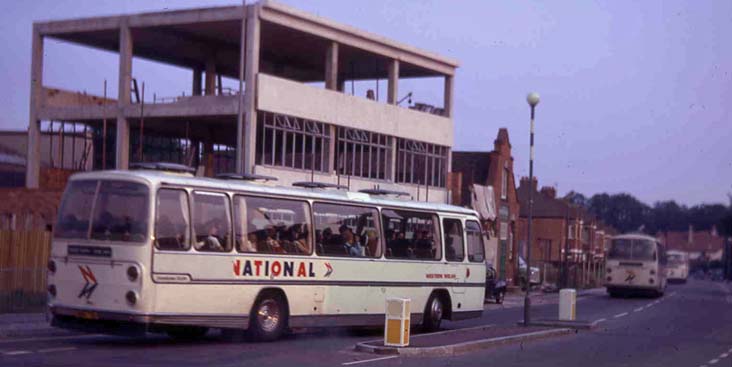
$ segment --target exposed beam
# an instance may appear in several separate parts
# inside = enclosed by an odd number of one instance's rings
[[[278,24],[287,28],[294,29],[334,41],[340,44],[347,45],[390,58],[399,60],[447,75],[452,75],[459,62],[455,60],[436,55],[436,54],[398,43],[379,36],[321,18],[275,2],[264,2],[261,11],[261,20]]]

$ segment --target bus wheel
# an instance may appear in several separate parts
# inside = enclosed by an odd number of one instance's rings
[[[178,340],[194,340],[202,338],[208,331],[208,328],[204,327],[186,326],[175,326],[177,327],[172,327],[166,330],[166,333],[172,338]]]
[[[433,293],[428,300],[424,313],[422,326],[425,331],[429,332],[438,330],[440,326],[442,320],[445,313],[445,306],[441,298],[437,293]]]
[[[273,293],[263,293],[257,300],[252,310],[249,331],[253,339],[257,341],[272,341],[278,339],[282,334],[286,328],[288,313],[286,304],[280,295]]]

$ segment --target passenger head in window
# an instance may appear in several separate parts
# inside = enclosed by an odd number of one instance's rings
[[[267,248],[267,252],[274,253],[286,253],[285,249],[281,245],[279,238],[279,234],[277,230],[274,226],[270,225],[266,229],[266,234],[265,243]]]
[[[303,228],[302,224],[296,224],[291,227],[290,232],[291,232],[290,236],[292,240],[292,244],[295,250],[299,253],[306,254],[310,254],[310,247],[307,232]]]
[[[352,256],[364,256],[364,249],[359,242],[351,229],[346,226],[345,225],[341,233],[343,237],[344,243],[344,248],[347,255]]]

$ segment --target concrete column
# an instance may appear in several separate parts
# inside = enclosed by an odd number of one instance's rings
[[[198,96],[202,95],[202,69],[201,69],[197,67],[193,69],[192,88],[192,95],[194,96]]]
[[[205,84],[205,95],[215,95],[216,91],[216,67],[215,63],[213,59],[206,60]]]
[[[245,146],[244,143],[245,139],[244,134],[245,129],[244,122],[244,86],[246,58],[246,19],[247,7],[244,5],[241,23],[240,48],[238,78],[239,76],[239,86],[237,120],[237,134],[235,158],[235,172],[239,174],[244,173],[244,161],[243,159]]]
[[[329,151],[328,168],[328,172],[334,173],[336,169],[336,163],[337,159],[336,154],[336,147],[337,127],[331,124],[329,132],[330,139],[329,140]]]
[[[339,54],[338,47],[338,43],[331,41],[327,48],[325,64],[325,85],[326,89],[333,90],[338,90],[338,58]]]
[[[130,104],[130,94],[131,90],[133,42],[131,32],[129,27],[124,20],[120,27],[119,44],[119,68],[118,99],[116,129],[116,169],[128,169],[129,161],[129,136],[130,132],[129,123],[124,114],[124,107]]]
[[[203,156],[205,168],[204,171],[204,177],[213,177],[214,173],[214,151],[213,144],[210,137],[206,139],[203,145]]]
[[[397,148],[398,138],[396,137],[390,137],[392,143],[391,148],[391,158],[389,163],[390,177],[388,177],[392,182],[396,182],[396,168],[398,156],[397,152],[398,146]]]
[[[245,121],[244,144],[245,148],[244,155],[244,173],[253,173],[255,161],[257,128],[257,111],[256,107],[257,77],[259,69],[260,49],[260,20],[259,16],[260,8],[260,3],[256,4],[247,6],[246,25],[246,55],[245,78],[247,82],[247,86],[244,98],[244,115]]]
[[[399,61],[394,59],[395,60],[390,60],[388,67],[388,89],[387,102],[390,104],[396,104],[398,97],[398,89],[399,67]]]
[[[449,75],[444,77],[444,111],[445,117],[451,118],[453,117],[454,85],[454,77]]]
[[[41,95],[43,86],[42,82],[43,62],[43,37],[38,30],[34,27],[32,35],[31,85],[30,90],[29,122],[27,142],[26,183],[26,188],[38,188],[40,183],[41,138],[40,123],[37,117],[37,110],[40,106]]]

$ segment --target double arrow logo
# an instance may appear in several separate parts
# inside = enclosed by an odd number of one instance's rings
[[[83,278],[85,280],[85,284],[83,288],[77,297],[80,298],[84,297],[88,300],[91,296],[98,284],[94,274],[91,269],[87,266],[83,266],[79,265],[79,268]]]

